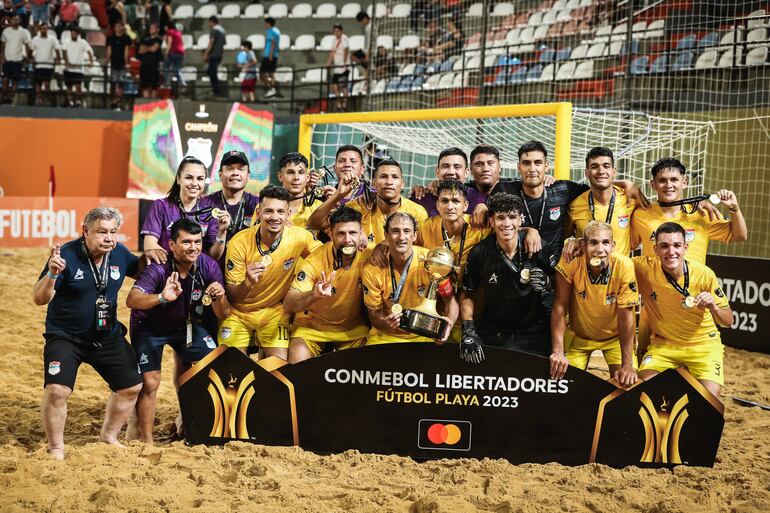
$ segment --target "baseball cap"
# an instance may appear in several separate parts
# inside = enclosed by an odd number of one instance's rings
[[[247,156],[243,152],[235,150],[225,152],[223,156],[220,163],[220,168],[225,165],[227,165],[238,162],[248,166],[249,162]]]

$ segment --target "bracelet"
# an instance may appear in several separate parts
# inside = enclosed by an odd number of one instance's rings
[[[55,280],[58,278],[59,274],[52,274],[49,269],[46,274],[48,278],[53,279],[51,280]]]
[[[216,239],[216,244],[225,244],[226,240],[227,239]]]
[[[170,302],[164,298],[163,299],[162,293],[160,294],[158,294],[158,299],[161,304],[166,304]]]
[[[730,213],[736,213],[739,209],[739,207],[735,207],[734,209],[732,208],[728,209]]]

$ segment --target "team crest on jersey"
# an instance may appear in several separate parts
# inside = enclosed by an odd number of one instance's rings
[[[306,273],[304,271],[300,271],[297,275],[297,281],[304,281],[306,277]]]
[[[623,228],[624,229],[628,227],[629,223],[629,216],[627,215],[623,215],[618,217],[618,224],[619,228]]]
[[[283,269],[286,270],[288,270],[293,266],[294,262],[295,261],[293,257],[290,258],[284,261],[283,265]]]
[[[654,292],[652,292],[649,296],[652,301],[657,301],[657,294]]]
[[[120,270],[119,266],[110,266],[110,278],[114,280],[118,280],[120,277]]]
[[[201,299],[202,295],[202,290],[200,289],[194,289],[192,293],[192,299],[193,301],[197,301]]]
[[[220,338],[222,339],[226,339],[230,337],[232,333],[231,328],[227,327],[222,327],[220,331]]]
[[[201,226],[201,236],[205,238],[208,228],[208,226],[204,224],[202,225]]]
[[[629,281],[629,289],[634,292],[637,292],[637,286],[635,282],[631,281],[630,283]]]
[[[686,229],[685,239],[688,243],[693,241],[695,238],[695,229]]]
[[[655,241],[656,232],[657,231],[653,230],[649,238],[650,241]]]
[[[53,376],[59,374],[61,369],[61,365],[59,361],[50,361],[49,364],[48,369],[48,373]]]
[[[608,305],[614,304],[616,301],[616,295],[614,294],[610,294],[606,295],[605,303]]]
[[[203,340],[208,348],[212,349],[216,348],[217,344],[216,343],[213,339],[212,337],[207,335],[208,336],[204,336]]]
[[[554,221],[555,221],[559,219],[561,214],[561,210],[560,206],[558,206],[549,209],[549,218]]]
[[[367,238],[370,242],[374,242],[374,234],[370,233]]]
[[[234,263],[232,260],[228,259],[226,264],[227,270],[232,271],[234,268]]]
[[[250,227],[252,223],[252,217],[250,216],[248,217],[244,217],[242,221],[242,225],[245,227]]]
[[[586,299],[586,292],[584,289],[582,292],[581,290],[578,294],[582,299]]]

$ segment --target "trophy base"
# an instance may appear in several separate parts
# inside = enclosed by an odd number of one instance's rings
[[[400,328],[411,333],[434,339],[440,338],[446,329],[448,322],[444,319],[440,317],[411,309],[406,309],[403,312],[400,322]]]

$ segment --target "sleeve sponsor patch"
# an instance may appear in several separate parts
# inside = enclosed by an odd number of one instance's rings
[[[232,270],[234,269],[235,265],[233,261],[229,259],[228,259],[226,264],[227,270],[233,271]]]
[[[721,298],[725,296],[725,295],[721,287],[719,287],[715,289],[715,294],[716,296]]]
[[[306,274],[304,271],[300,271],[297,275],[297,281],[304,281],[306,278]]]

